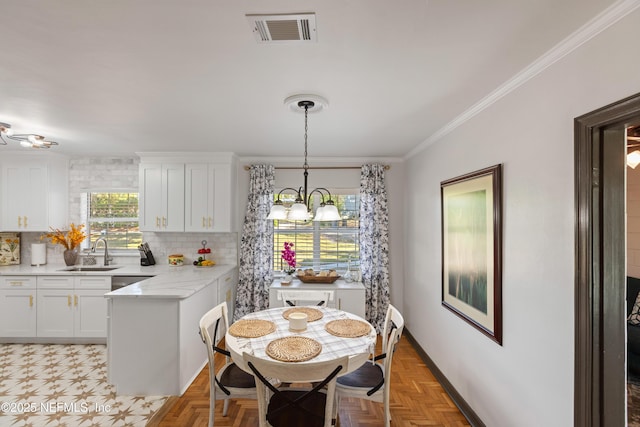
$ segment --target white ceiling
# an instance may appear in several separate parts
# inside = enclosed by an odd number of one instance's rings
[[[17,133],[40,133],[61,144],[50,150],[71,155],[128,155],[138,151],[230,151],[242,156],[302,156],[304,117],[286,109],[282,103],[287,96],[310,92],[328,98],[330,108],[309,117],[309,157],[357,156],[402,157],[614,2],[610,0],[399,0],[327,0],[323,1],[291,0],[253,1],[191,0],[6,0],[2,2],[0,78],[0,122],[9,122]],[[273,13],[316,12],[317,44],[257,44],[245,15],[255,13]]]

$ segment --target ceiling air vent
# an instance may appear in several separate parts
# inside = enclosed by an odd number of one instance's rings
[[[287,14],[265,15],[250,14],[246,15],[248,19],[257,42],[260,43],[270,43],[313,42],[317,41],[316,30],[315,13],[304,13],[302,14]]]

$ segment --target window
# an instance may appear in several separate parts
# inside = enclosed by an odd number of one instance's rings
[[[110,249],[136,249],[142,243],[142,234],[139,229],[138,206],[138,193],[116,192],[93,192],[84,194],[86,201],[85,223],[90,242],[95,242],[100,236],[105,235]]]
[[[352,190],[335,195],[332,189],[332,197],[342,216],[343,220],[330,222],[274,221],[274,271],[283,271],[286,266],[281,257],[281,252],[284,248],[284,242],[293,242],[296,255],[297,268],[312,268],[317,271],[335,269],[340,272],[346,270],[350,259],[354,262],[359,259],[359,219],[360,197],[358,191]],[[294,195],[282,194],[281,199],[285,205],[293,204]],[[319,195],[314,194],[311,203],[312,208],[319,205],[321,199]]]

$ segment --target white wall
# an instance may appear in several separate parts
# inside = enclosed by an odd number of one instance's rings
[[[392,304],[401,305],[403,298],[402,292],[404,281],[404,263],[403,256],[404,246],[403,225],[404,169],[404,164],[397,159],[375,159],[367,158],[346,160],[342,158],[330,159],[324,158],[320,160],[309,159],[309,165],[314,166],[338,166],[346,164],[357,165],[376,162],[392,166],[386,173],[390,224],[389,234],[390,246],[390,296]],[[308,189],[312,189],[317,187],[340,188],[359,188],[360,182],[360,169],[334,170],[311,170],[309,173]],[[249,182],[249,172],[244,170],[244,166],[254,163],[268,163],[278,166],[301,166],[304,161],[278,161],[271,158],[263,159],[240,159],[238,169],[238,238],[241,239],[243,222],[246,211]],[[292,187],[297,188],[303,184],[303,170],[276,170],[275,188]]]
[[[625,18],[440,140],[407,161],[405,276],[403,307],[407,328],[487,426],[573,426],[574,315],[574,178],[573,121],[576,117],[640,91],[640,57],[629,53],[637,50],[639,10]],[[499,163],[503,164],[504,215],[503,236],[503,346],[498,345],[441,306],[440,181]]]

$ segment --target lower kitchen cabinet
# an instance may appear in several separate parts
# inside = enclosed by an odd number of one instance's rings
[[[73,288],[68,289],[39,289],[37,296],[38,311],[37,334],[38,337],[74,337],[74,331],[73,324],[74,318],[73,295]]]
[[[111,283],[111,278],[106,276],[37,276],[37,337],[79,338],[107,338],[107,301],[104,294],[110,291]]]
[[[8,276],[0,278],[0,337],[36,337],[36,321],[37,317],[36,308],[36,282],[35,277],[29,276]]]
[[[107,300],[103,295],[111,289],[103,290],[76,290],[74,297],[77,302],[76,311],[74,314],[74,337],[92,338],[93,337],[107,337]]]

